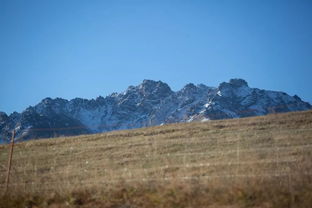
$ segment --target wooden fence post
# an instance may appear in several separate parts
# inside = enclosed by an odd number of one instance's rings
[[[15,130],[13,130],[12,133],[11,141],[10,150],[8,162],[7,173],[6,180],[6,184],[5,193],[7,193],[9,184],[10,173],[12,162],[13,151],[14,143],[15,134]]]

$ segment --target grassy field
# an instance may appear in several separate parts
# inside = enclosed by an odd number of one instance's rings
[[[52,139],[45,139],[20,143],[15,146],[9,192],[0,196],[0,207],[48,207],[52,208],[63,207],[110,207],[114,208],[151,207],[213,207],[222,208],[229,207],[233,208],[240,207],[312,207],[312,111],[306,111],[238,119],[222,120],[199,123],[176,124],[131,130],[119,131],[100,134]],[[0,189],[4,191],[6,168],[9,145],[0,145]]]

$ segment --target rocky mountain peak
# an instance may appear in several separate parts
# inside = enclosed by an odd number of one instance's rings
[[[190,83],[186,85],[178,92],[179,97],[180,96],[189,96],[187,97],[193,96],[198,93],[199,89],[199,87],[198,87],[192,83]]]
[[[8,116],[6,113],[0,111],[0,127],[2,123],[6,122],[9,117]]]
[[[292,96],[298,101],[302,101],[300,97],[297,95]]]
[[[248,83],[243,79],[239,79],[235,78],[236,79],[230,79],[229,84],[230,84],[234,87],[241,87],[243,86],[248,87]]]
[[[62,105],[68,102],[68,100],[62,98],[58,98],[58,97],[54,99],[53,99],[49,97],[46,97],[48,98],[44,98],[38,105],[37,103],[37,107],[39,105],[49,106],[58,105]]]
[[[233,88],[248,87],[248,83],[245,80],[241,79],[230,79],[230,81],[228,82],[222,82],[219,86],[218,88],[222,90],[222,89],[229,88]]]
[[[45,98],[40,102],[47,105],[51,103],[52,103],[52,98],[48,97]]]
[[[101,104],[105,103],[105,98],[101,96],[99,96],[94,100],[98,103]]]
[[[218,96],[222,96],[223,98],[228,97],[228,98],[235,97],[242,97],[246,96],[250,94],[252,90],[249,88],[248,84],[245,80],[241,79],[230,79],[230,81],[228,82],[223,82],[219,85],[217,94]]]
[[[195,90],[197,89],[197,85],[196,87],[193,83],[188,83],[190,84],[185,85],[182,90],[192,90],[190,91]]]
[[[9,118],[14,120],[15,119],[19,118],[20,117],[20,113],[19,113],[15,111],[9,115]]]
[[[142,84],[139,85],[139,91],[144,95],[142,96],[150,97],[152,94],[152,97],[164,97],[168,96],[173,93],[173,92],[169,86],[165,83],[161,81],[145,80],[143,80]]]
[[[297,95],[291,96],[285,93],[248,87],[247,81],[241,79],[232,79],[227,82],[223,82],[217,88],[204,85],[195,85],[191,83],[186,85],[179,91],[173,92],[167,84],[160,81],[144,80],[139,86],[130,86],[124,93],[114,93],[106,97],[99,97],[95,99],[88,99],[76,98],[69,101],[61,98],[46,98],[33,107],[30,107],[21,113],[14,112],[9,117],[4,113],[0,112],[0,138],[7,139],[10,133],[13,129],[17,130],[17,138],[23,140],[39,138],[55,137],[59,135],[76,135],[80,134],[102,132],[114,130],[137,128],[168,123],[177,122],[206,121],[216,119],[241,118],[240,117],[263,115],[271,113],[307,110],[312,108],[310,104],[301,100]]]
[[[7,118],[8,117],[6,113],[1,111],[0,112],[0,119],[3,118]]]

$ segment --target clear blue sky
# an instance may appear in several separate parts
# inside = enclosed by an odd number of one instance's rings
[[[173,90],[178,90],[188,83],[203,83],[210,86],[216,86],[223,81],[227,81],[231,78],[242,78],[247,80],[252,87],[284,91],[292,95],[297,94],[306,101],[312,102],[312,0],[244,0],[104,0],[0,0],[0,110],[9,113],[16,111],[20,112],[30,105],[34,105],[46,97],[59,97],[70,99],[77,97],[88,98],[95,98],[100,95],[105,96],[113,92],[121,92],[131,85],[137,85],[144,79],[162,80],[170,85]]]

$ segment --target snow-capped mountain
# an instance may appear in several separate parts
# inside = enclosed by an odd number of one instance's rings
[[[228,82],[223,82],[217,87],[211,87],[201,84],[200,85],[188,84],[182,89],[176,92],[172,91],[168,85],[160,81],[144,80],[139,86],[130,86],[127,90],[122,93],[114,93],[106,97],[99,97],[91,100],[76,98],[71,100],[44,98],[37,106],[30,107],[21,113],[14,112],[9,116],[0,111],[0,134],[2,142],[6,142],[10,137],[12,130],[15,129],[17,139],[22,140],[82,134],[104,132],[114,130],[137,128],[176,122],[206,121],[216,119],[237,118],[251,116],[263,115],[271,113],[307,110],[312,108],[310,104],[301,100],[298,96],[291,96],[283,92],[271,91],[254,88],[250,88],[245,80],[239,79],[232,79]]]

